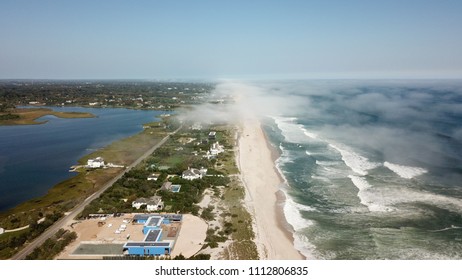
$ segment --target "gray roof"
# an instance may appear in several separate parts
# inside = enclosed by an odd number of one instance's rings
[[[161,197],[157,196],[152,196],[154,197],[146,198],[139,198],[134,201],[134,203],[143,203],[151,205],[152,204],[157,204],[161,201]]]
[[[163,242],[128,242],[124,244],[124,247],[162,247],[168,247],[172,244],[171,243]]]
[[[164,190],[170,190],[172,185],[172,183],[170,182],[166,182],[162,185],[161,189]]]
[[[192,168],[192,169],[185,170],[182,174],[184,176],[200,176],[201,174],[201,172],[197,169]]]
[[[147,234],[144,240],[146,242],[156,242],[158,239],[161,233],[161,230],[150,230]]]

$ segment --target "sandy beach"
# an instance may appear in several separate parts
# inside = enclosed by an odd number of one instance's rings
[[[246,196],[245,203],[249,211],[254,218],[255,222],[254,228],[256,237],[255,241],[257,245],[261,259],[267,259],[271,260],[276,259],[306,259],[294,248],[292,234],[283,226],[287,224],[281,211],[283,210],[277,205],[281,203],[281,194],[278,187],[283,181],[275,168],[271,152],[264,134],[261,127],[261,123],[256,119],[248,119],[243,122],[241,135],[239,141],[238,163],[246,190]]]

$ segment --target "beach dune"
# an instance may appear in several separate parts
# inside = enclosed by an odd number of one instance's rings
[[[260,259],[288,259],[293,260],[306,259],[294,248],[292,235],[284,225],[287,224],[281,211],[277,206],[279,186],[283,182],[275,167],[271,152],[259,120],[254,118],[244,120],[242,127],[242,131],[239,140],[239,149],[237,161],[241,172],[242,180],[246,189],[246,206],[254,218],[255,224],[254,228],[256,237],[255,241],[259,251]]]

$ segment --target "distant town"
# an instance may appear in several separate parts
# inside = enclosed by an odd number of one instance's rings
[[[213,89],[214,85],[210,83],[168,82],[130,81],[104,80],[106,81],[86,81],[82,80],[74,81],[20,80],[0,80],[0,112],[5,112],[9,109],[19,106],[57,106],[112,107],[116,107],[146,109],[169,110],[182,106],[190,104],[198,104],[204,102],[205,94]]]

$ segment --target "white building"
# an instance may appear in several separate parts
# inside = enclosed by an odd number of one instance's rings
[[[152,173],[152,174],[148,176],[147,180],[150,181],[157,181],[159,177],[161,174],[159,173]]]
[[[210,154],[213,156],[215,156],[219,154],[220,153],[224,152],[224,147],[220,145],[219,146],[219,142],[214,142],[216,143],[213,143],[210,149]]]
[[[102,157],[98,157],[94,159],[88,159],[87,164],[88,167],[93,168],[99,168],[104,167],[104,159]]]
[[[150,198],[139,198],[132,202],[132,207],[138,209],[143,205],[146,205],[146,210],[149,211],[153,211],[162,210],[164,205],[163,201],[162,201],[161,197],[158,196],[154,196]]]
[[[191,180],[200,179],[207,173],[207,169],[203,168],[199,169],[192,168],[188,168],[188,170],[185,170],[182,174],[182,178],[187,180]]]

